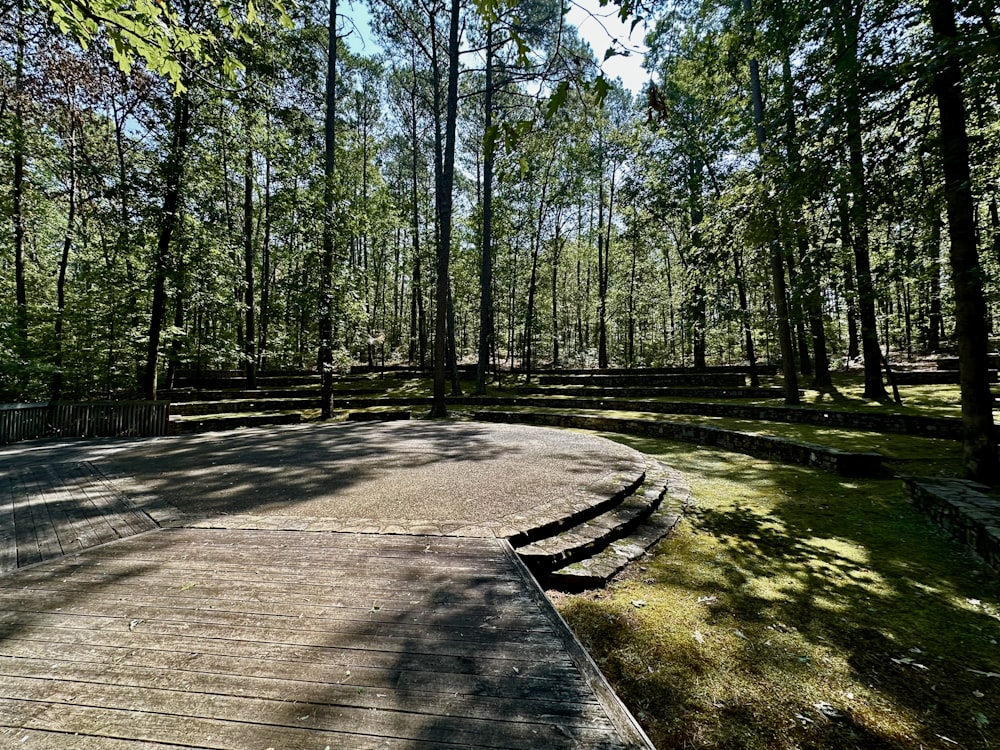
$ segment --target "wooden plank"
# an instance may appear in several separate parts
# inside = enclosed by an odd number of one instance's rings
[[[649,747],[623,738],[615,717],[580,666],[522,571],[508,545],[494,539],[446,539],[438,549],[424,540],[336,533],[167,529],[116,542],[0,577],[0,726],[33,732],[81,732],[112,741],[150,742],[191,747],[493,747],[498,748]]]
[[[422,691],[419,700],[413,701],[415,692],[382,685],[366,687],[352,682],[348,684],[326,680],[310,680],[300,673],[281,678],[210,672],[186,675],[172,689],[186,689],[194,684],[203,693],[233,697],[249,696],[271,700],[287,700],[290,695],[304,696],[322,693],[324,700],[333,704],[365,709],[408,709],[418,713],[439,713],[445,706],[456,716],[490,720],[499,715],[512,719],[528,720],[539,715],[558,717],[575,726],[606,725],[598,702],[580,690],[562,701],[544,699],[529,701],[511,698],[471,695],[457,695],[453,692]],[[8,660],[12,670],[0,672],[0,690],[4,689],[2,679],[18,677],[39,680],[58,680],[75,684],[98,683],[143,690],[164,688],[163,670],[144,666],[124,666],[91,663],[81,664],[39,659]]]
[[[25,729],[18,727],[5,727],[0,724],[0,739],[9,738],[11,747],[38,748],[67,748],[67,738],[64,732],[32,729]],[[156,742],[142,742],[86,735],[86,750],[177,750],[177,745],[167,745]],[[77,735],[77,739],[83,739],[84,735]]]
[[[607,710],[609,718],[622,738],[631,746],[653,749],[652,743],[642,728],[621,701],[590,655],[579,642],[566,622],[544,595],[527,566],[515,552],[509,542],[504,540],[500,543],[519,573],[524,577],[529,593],[537,599],[540,610],[549,620],[558,634],[562,637],[564,650],[574,663]]]
[[[393,617],[387,621],[373,619],[371,610],[342,611],[313,608],[303,612],[301,607],[275,607],[264,613],[255,605],[252,611],[220,608],[215,605],[179,608],[171,606],[169,601],[123,601],[121,597],[89,595],[85,602],[63,601],[58,614],[48,613],[36,622],[51,628],[77,628],[100,629],[138,621],[158,632],[168,632],[172,629],[189,631],[192,624],[230,628],[243,627],[267,627],[335,634],[350,634],[363,626],[375,635],[399,638],[426,637],[428,624]],[[440,640],[456,640],[468,643],[483,642],[557,646],[561,644],[538,619],[523,616],[510,618],[506,628],[499,628],[494,624],[498,618],[491,617],[472,628],[450,623],[435,626],[435,636]],[[0,633],[24,620],[25,616],[38,614],[34,609],[9,607],[5,601],[4,611],[0,613]]]
[[[595,715],[591,724],[561,724],[557,727],[533,714],[533,720],[496,715],[490,718],[458,717],[443,713],[421,713],[390,705],[375,709],[330,703],[321,688],[313,695],[277,700],[246,696],[235,697],[187,690],[152,688],[142,690],[114,685],[16,678],[0,680],[0,699],[43,702],[58,707],[58,723],[73,730],[73,718],[100,716],[101,722],[112,724],[101,733],[134,735],[137,739],[168,741],[183,745],[207,735],[222,735],[234,747],[246,747],[260,741],[257,731],[283,734],[281,746],[288,747],[289,737],[327,734],[340,727],[350,727],[357,734],[396,738],[440,740],[472,747],[498,747],[531,750],[541,747],[553,747],[553,740],[565,744],[567,739],[584,746],[607,737],[608,724]],[[36,715],[28,726],[51,727]]]
[[[122,619],[102,622],[103,627],[62,627],[36,623],[26,632],[16,626],[3,635],[7,638],[21,640],[34,639],[71,646],[83,639],[97,645],[113,645],[127,643],[131,648],[180,652],[207,649],[212,653],[226,652],[243,655],[247,658],[270,658],[276,653],[287,655],[308,651],[318,658],[336,658],[346,662],[357,658],[381,665],[394,660],[406,660],[408,664],[423,659],[443,670],[466,671],[473,662],[489,673],[533,674],[534,667],[543,661],[547,666],[572,664],[552,647],[502,643],[488,644],[434,639],[434,629],[428,629],[422,638],[376,636],[370,629],[358,627],[353,633],[344,633],[335,641],[332,633],[286,632],[281,640],[270,640],[281,631],[264,628],[233,628],[233,636],[219,628],[191,626],[172,632],[157,632],[146,622]]]
[[[0,576],[17,567],[17,541],[15,525],[13,477],[9,475],[0,480]]]
[[[363,660],[351,653],[346,660],[336,661],[333,654],[315,654],[310,651],[275,652],[270,658],[248,658],[243,654],[142,650],[121,646],[105,646],[89,644],[70,650],[66,644],[41,641],[19,641],[0,652],[0,662],[11,662],[31,658],[45,661],[51,665],[94,664],[108,669],[110,665],[127,670],[149,668],[187,685],[193,676],[216,675],[231,675],[242,678],[266,678],[282,680],[305,680],[368,690],[405,689],[413,693],[437,693],[538,701],[576,702],[593,700],[593,695],[587,694],[578,674],[571,668],[556,669],[540,667],[542,678],[535,673],[514,673],[510,670],[467,672],[433,671],[442,664],[432,660],[415,660],[383,659],[377,654]],[[60,658],[52,654],[71,655],[72,659]],[[5,660],[6,650],[11,650],[14,655]]]
[[[62,554],[54,528],[45,510],[44,503],[37,490],[34,473],[28,470],[18,474],[15,496],[15,524],[18,529],[17,542],[18,565],[31,564],[56,557]]]
[[[67,554],[111,541],[117,537],[106,523],[102,528],[91,523],[90,517],[95,513],[87,513],[87,503],[81,499],[79,491],[64,481],[64,477],[59,475],[51,466],[37,468],[35,472],[34,490],[46,505],[52,517],[60,520],[55,526],[62,550]]]
[[[95,510],[112,529],[117,537],[126,537],[156,528],[156,524],[148,515],[138,511],[127,497],[115,489],[89,468],[88,464],[76,464],[65,467],[65,472],[62,477],[62,481],[73,488],[81,497],[86,499]]]

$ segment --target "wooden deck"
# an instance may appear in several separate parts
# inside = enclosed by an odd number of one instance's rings
[[[0,573],[46,561],[135,534],[157,528],[155,520],[106,480],[94,466],[85,462],[22,466],[7,473],[6,480],[0,480]]]
[[[39,548],[41,563],[0,575],[0,747],[82,748],[458,748],[647,748],[651,747],[505,541],[494,539],[372,535],[307,531],[177,528],[148,532],[63,557]],[[67,534],[82,533],[82,521],[66,519]]]

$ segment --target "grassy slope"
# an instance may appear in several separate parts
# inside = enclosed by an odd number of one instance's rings
[[[995,747],[1000,718],[1000,590],[996,576],[978,565],[906,503],[899,480],[849,480],[830,474],[682,444],[606,435],[655,456],[685,473],[699,505],[677,534],[607,591],[568,597],[554,595],[560,609],[660,748],[838,748]]]

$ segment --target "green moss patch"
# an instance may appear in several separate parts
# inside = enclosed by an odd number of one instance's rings
[[[787,467],[745,456],[661,441],[606,435],[653,455],[685,473],[698,504],[676,533],[607,590],[576,596],[554,596],[560,609],[659,747],[722,748],[989,748],[1000,721],[1000,586],[996,577],[965,554],[908,504],[898,479],[850,480],[802,467]]]

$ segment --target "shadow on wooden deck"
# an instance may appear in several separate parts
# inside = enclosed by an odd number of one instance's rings
[[[173,528],[144,534],[0,576],[0,743],[25,747],[141,747],[244,748],[344,747],[643,748],[651,747],[504,540],[318,532]]]

